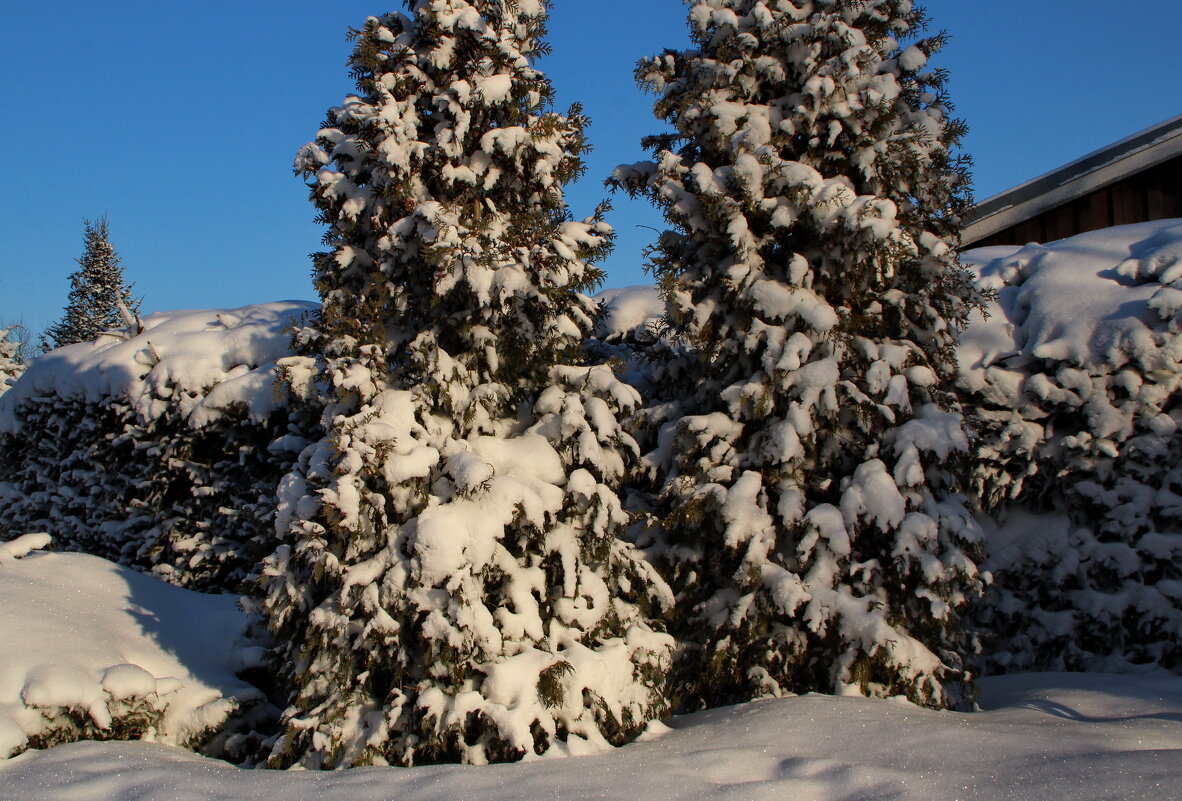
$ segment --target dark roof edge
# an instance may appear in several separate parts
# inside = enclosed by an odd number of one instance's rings
[[[1134,156],[1141,156],[1131,165],[1143,169],[1170,158],[1176,150],[1182,150],[1182,115],[1178,115],[1084,156],[1070,163],[989,198],[976,205],[966,218],[963,237],[967,242],[981,239],[1008,226],[1008,224],[985,225],[990,219],[1004,212],[1021,208],[1031,216],[1067,202],[1123,177],[1126,173],[1109,169]],[[1162,153],[1156,159],[1153,152],[1160,149]],[[1084,180],[1091,176],[1100,180]],[[1104,170],[1105,176],[1095,175]],[[1046,202],[1037,202],[1044,197]]]

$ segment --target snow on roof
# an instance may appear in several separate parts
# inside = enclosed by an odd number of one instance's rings
[[[120,331],[102,335],[95,340],[64,347],[39,356],[11,389],[0,397],[0,432],[19,429],[18,406],[39,397],[82,398],[95,403],[118,397],[129,403],[143,421],[156,418],[172,406],[198,428],[235,403],[245,404],[253,420],[267,417],[279,403],[273,391],[275,361],[291,353],[290,328],[301,316],[318,308],[315,303],[284,301],[223,310],[188,310],[151,314],[142,320],[143,331],[130,337]]]
[[[1072,162],[978,203],[972,211],[962,232],[963,243],[970,244],[1036,215],[1064,204],[1182,154],[1182,114],[1088,154]]]

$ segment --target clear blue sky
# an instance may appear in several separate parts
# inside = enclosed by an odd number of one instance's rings
[[[213,0],[194,4],[138,0],[44,0],[9,4],[0,36],[0,108],[4,109],[9,154],[0,217],[0,322],[22,321],[37,330],[59,318],[82,245],[82,220],[106,214],[128,278],[145,297],[144,310],[234,306],[272,300],[313,297],[307,254],[318,248],[320,233],[301,181],[290,174],[293,154],[316,133],[326,111],[352,89],[344,63],[349,51],[344,32],[370,15],[401,7],[399,1]],[[1177,57],[1182,5],[1178,0],[1144,0],[1121,5],[1092,0],[927,0],[934,28],[948,29],[953,41],[934,64],[952,72],[952,96],[971,129],[965,148],[975,159],[976,194],[980,200],[1182,111],[1182,84]],[[593,122],[588,175],[568,196],[573,213],[585,216],[606,193],[601,184],[615,164],[642,159],[639,137],[657,130],[649,98],[635,88],[631,75],[637,58],[686,43],[683,0],[555,0],[550,39],[555,52],[541,64],[558,88],[560,105],[582,101]],[[661,219],[643,203],[619,197],[611,220],[620,234],[606,287],[646,282],[641,253]]]

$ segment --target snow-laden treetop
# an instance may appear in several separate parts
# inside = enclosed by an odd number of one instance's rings
[[[671,317],[704,349],[725,348],[737,320],[727,316],[736,309],[764,320],[794,318],[819,333],[850,333],[869,338],[912,338],[944,372],[950,369],[951,338],[946,330],[962,323],[972,298],[953,252],[959,218],[968,205],[967,162],[954,151],[965,127],[951,116],[943,70],[927,68],[928,57],[943,45],[943,36],[918,38],[927,20],[910,0],[841,1],[837,0],[698,0],[690,10],[691,35],[698,49],[669,52],[642,62],[636,74],[641,83],[659,95],[654,109],[675,131],[646,138],[653,160],[617,168],[613,182],[633,193],[646,193],[662,206],[675,230],[665,234],[650,258],[670,302]]]
[[[412,15],[393,14],[370,18],[359,32],[351,66],[359,91],[331,110],[324,128],[296,157],[296,170],[307,178],[322,221],[330,224],[329,251],[316,256],[315,282],[325,302],[317,333],[329,358],[361,356],[361,348],[376,347],[398,384],[417,385],[424,374],[439,376],[441,403],[463,405],[457,385],[499,384],[512,393],[523,383],[541,386],[546,365],[571,360],[589,327],[592,309],[576,292],[595,285],[602,275],[591,263],[607,253],[611,229],[596,217],[578,223],[569,219],[561,187],[581,173],[587,122],[576,105],[565,116],[549,111],[554,89],[531,62],[544,51],[545,4],[537,0],[422,0],[410,4]],[[330,368],[340,373],[351,370],[346,360]],[[374,388],[357,387],[363,398]]]

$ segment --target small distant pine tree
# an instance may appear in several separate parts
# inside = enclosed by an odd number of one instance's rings
[[[70,275],[71,289],[63,318],[48,328],[43,339],[43,348],[54,348],[95,339],[100,333],[124,327],[126,313],[136,314],[141,300],[131,297],[132,285],[125,284],[122,264],[110,241],[107,218],[103,217],[96,222],[84,221],[85,233],[84,255],[77,260],[80,268]]]
[[[619,422],[640,400],[605,367],[584,365],[582,350],[596,307],[583,293],[602,276],[594,265],[610,248],[612,231],[598,216],[572,221],[561,188],[582,171],[586,120],[576,106],[564,115],[549,110],[553,88],[532,63],[544,50],[546,4],[540,0],[410,0],[410,13],[370,18],[359,32],[350,64],[358,86],[295,161],[326,224],[328,251],[315,256],[314,276],[323,301],[319,322],[297,333],[304,350],[316,358],[316,385],[326,388],[325,437],[305,450],[296,469],[280,485],[279,535],[290,541],[266,561],[265,610],[280,646],[280,674],[292,695],[268,764],[328,768],[363,764],[510,761],[573,741],[622,743],[664,712],[663,679],[668,667],[671,639],[650,623],[663,586],[635,548],[619,537],[628,519],[615,492],[636,456],[637,446]]]
[[[693,0],[688,17],[695,47],[642,61],[637,80],[658,95],[654,110],[673,130],[644,140],[654,160],[619,168],[610,183],[658,203],[671,227],[652,250],[650,263],[667,301],[667,338],[684,343],[680,357],[666,360],[654,385],[663,389],[648,413],[651,449],[644,461],[651,485],[651,554],[663,567],[679,599],[673,626],[683,645],[674,683],[688,709],[795,690],[905,696],[936,707],[964,705],[971,692],[963,656],[974,648],[959,615],[981,586],[974,560],[981,535],[958,492],[970,443],[948,387],[955,371],[954,336],[978,298],[955,254],[959,217],[969,204],[967,164],[952,153],[964,126],[950,117],[943,72],[925,66],[945,38],[918,38],[925,16],[910,0]]]

